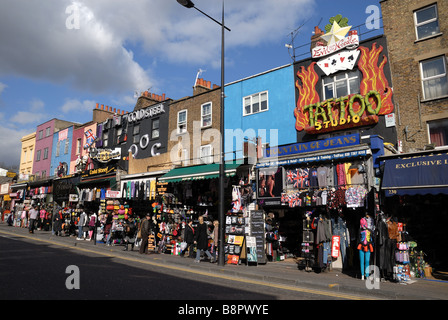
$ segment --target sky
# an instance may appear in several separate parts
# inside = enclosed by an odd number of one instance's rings
[[[195,9],[187,9],[174,0],[0,0],[0,167],[18,166],[20,161],[21,137],[36,131],[37,126],[53,118],[82,123],[92,121],[92,111],[97,103],[132,112],[137,100],[136,93],[147,91],[176,100],[191,95],[197,74],[201,70],[200,78],[221,85],[221,27]],[[341,14],[348,19],[352,27],[368,24],[359,28],[362,40],[383,33],[373,23],[373,19],[381,16],[379,0],[225,0],[225,25],[232,30],[225,33],[225,83],[236,81],[293,62],[292,53],[284,44],[292,44],[292,33],[296,50],[296,61],[309,57],[309,44],[315,25],[323,30],[331,17]],[[220,21],[222,13],[222,0],[193,0],[197,8]]]

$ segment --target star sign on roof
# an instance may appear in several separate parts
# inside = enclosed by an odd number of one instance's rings
[[[331,45],[343,39],[349,31],[351,28],[351,26],[345,27],[340,27],[338,23],[335,20],[330,31],[324,35],[320,36],[326,41],[327,41],[327,45]]]

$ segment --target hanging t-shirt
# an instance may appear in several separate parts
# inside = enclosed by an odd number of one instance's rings
[[[312,187],[319,187],[318,178],[317,168],[313,168],[315,167],[309,169],[309,186]]]
[[[325,166],[321,166],[317,168],[317,172],[318,186],[322,188],[322,187],[326,187],[328,184],[329,168]]]

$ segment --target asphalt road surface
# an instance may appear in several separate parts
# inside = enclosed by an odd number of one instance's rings
[[[167,268],[147,263],[136,257],[122,258],[79,249],[75,246],[66,247],[59,245],[16,236],[4,236],[0,237],[0,275],[1,283],[0,300],[15,300],[131,300],[210,301],[214,300],[237,301],[311,300],[336,300],[356,298],[356,296],[347,296],[310,290],[290,289],[280,285],[265,286],[244,279],[236,280],[226,277],[212,276],[179,268]]]

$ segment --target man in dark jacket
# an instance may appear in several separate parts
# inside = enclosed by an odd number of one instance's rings
[[[149,213],[146,215],[146,219],[143,220],[141,226],[141,236],[142,240],[139,251],[140,254],[147,254],[148,252],[148,238],[150,234],[151,230],[151,227],[150,222],[151,216]]]
[[[201,251],[204,250],[206,254],[209,258],[210,262],[214,262],[214,259],[211,254],[208,250],[208,235],[207,230],[208,228],[206,224],[205,224],[202,216],[198,217],[199,222],[195,235],[195,242],[197,245],[197,251],[196,255],[195,262],[199,263],[200,261]]]
[[[189,221],[185,228],[184,233],[184,241],[187,245],[185,249],[181,252],[181,256],[183,257],[184,256],[186,251],[189,250],[189,256],[190,258],[194,258],[194,230],[192,226],[192,220],[189,220]]]

